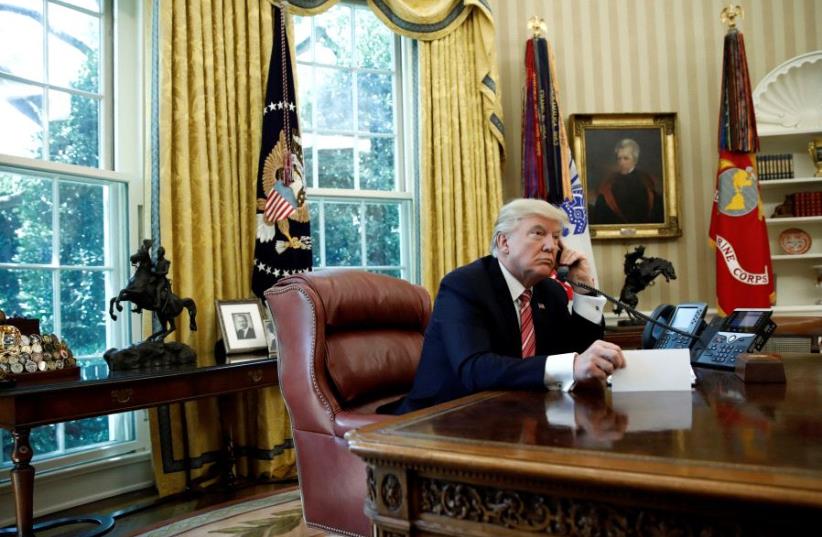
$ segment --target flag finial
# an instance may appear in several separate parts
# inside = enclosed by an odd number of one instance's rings
[[[736,21],[737,17],[744,18],[744,11],[740,5],[735,5],[729,2],[729,5],[722,10],[720,17],[721,22],[727,25],[729,30],[736,28]]]
[[[531,33],[533,38],[544,37],[547,32],[547,27],[543,18],[536,16],[531,16],[528,21],[528,28]]]

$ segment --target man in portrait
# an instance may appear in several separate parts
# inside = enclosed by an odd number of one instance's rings
[[[237,339],[253,339],[256,337],[255,332],[250,322],[250,316],[246,313],[234,313],[232,316],[234,320],[236,331]]]
[[[614,154],[616,158],[616,169],[600,183],[595,193],[595,201],[590,212],[590,222],[595,225],[620,224],[624,225],[654,223],[664,223],[663,197],[658,187],[656,179],[652,175],[637,167],[640,154],[640,145],[632,138],[624,138],[618,142],[614,148]]]

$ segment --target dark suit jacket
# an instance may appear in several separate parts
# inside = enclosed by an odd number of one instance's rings
[[[603,335],[602,324],[594,324],[576,314],[569,314],[567,294],[558,282],[547,278],[533,287],[532,307],[536,338],[536,357],[521,359],[521,336],[514,303],[496,258],[487,256],[451,272],[442,279],[431,319],[426,331],[420,361],[412,388],[407,397],[396,404],[380,409],[384,412],[401,414],[484,390],[505,389],[543,389],[546,355],[583,351]]]
[[[252,327],[248,327],[245,329],[237,329],[236,334],[238,339],[251,339],[256,337]]]

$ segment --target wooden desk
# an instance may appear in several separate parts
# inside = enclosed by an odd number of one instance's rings
[[[22,386],[0,391],[0,427],[11,431],[14,442],[11,477],[15,500],[17,523],[17,535],[28,537],[34,535],[32,528],[34,481],[34,468],[29,464],[34,454],[29,442],[30,429],[35,426],[140,409],[277,385],[276,360],[266,359],[218,366],[202,367],[189,366],[180,368],[145,371],[125,371],[109,372],[105,365],[84,369],[83,379],[56,381],[50,384]]]
[[[559,412],[568,397],[557,393],[521,392],[485,392],[348,433],[351,449],[366,461],[368,492],[365,509],[374,522],[379,537],[418,535],[465,535],[469,536],[545,534],[574,535],[803,535],[816,531],[822,508],[822,359],[805,355],[786,358],[787,385],[745,385],[730,373],[699,369],[697,388],[680,399],[668,392],[634,394],[630,404],[611,392],[574,395],[571,414]]]

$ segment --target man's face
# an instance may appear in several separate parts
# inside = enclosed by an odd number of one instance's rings
[[[636,166],[636,161],[633,156],[630,150],[626,148],[621,148],[617,153],[617,164],[619,173],[623,175],[627,174]]]
[[[501,236],[498,242],[499,256],[505,267],[526,287],[531,287],[536,283],[550,276],[556,265],[556,256],[562,229],[561,223],[541,216],[531,216],[522,219],[511,233]]]
[[[243,330],[249,325],[245,316],[240,316],[237,321],[237,325],[239,329]]]

